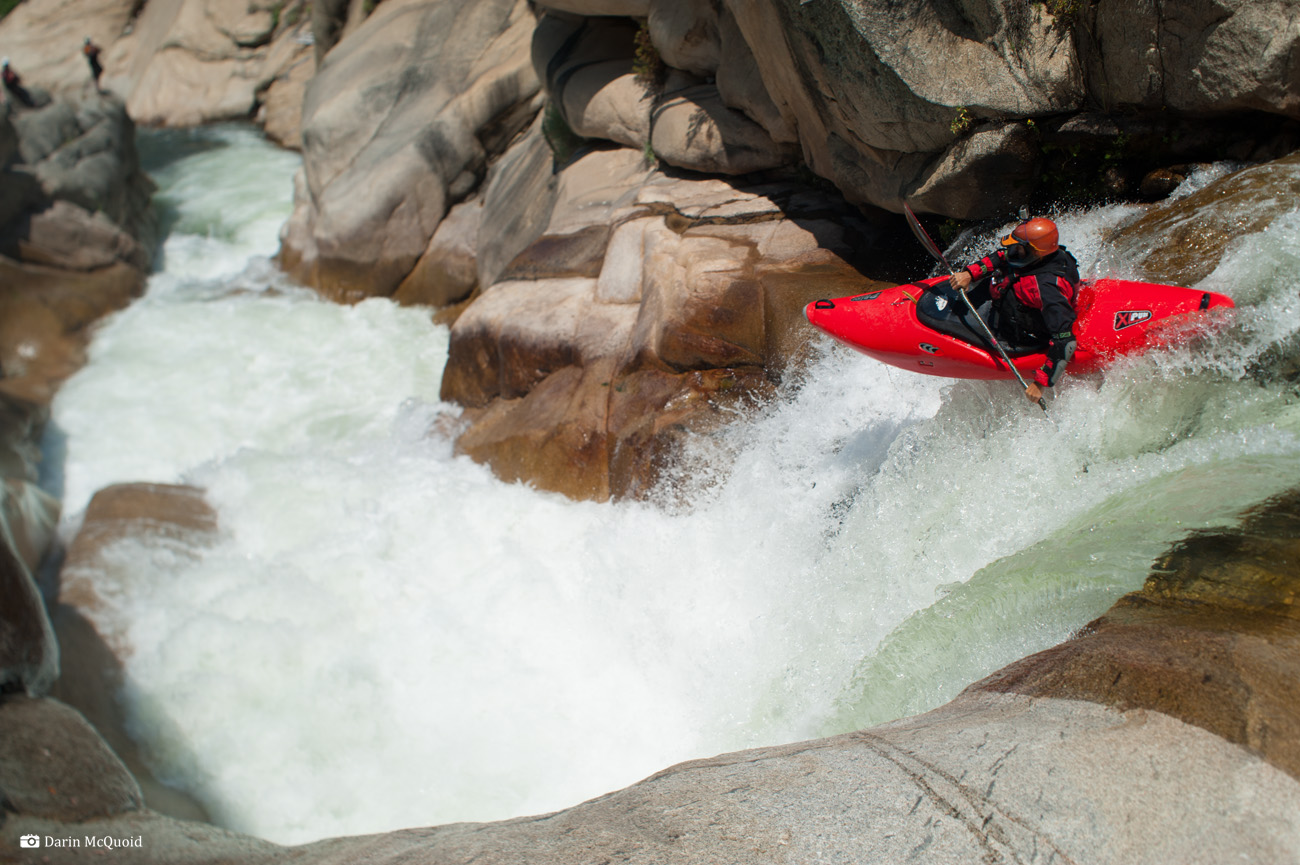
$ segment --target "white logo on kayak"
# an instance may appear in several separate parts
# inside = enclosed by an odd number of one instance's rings
[[[1152,316],[1151,310],[1126,310],[1115,313],[1114,329],[1118,331],[1149,320]]]

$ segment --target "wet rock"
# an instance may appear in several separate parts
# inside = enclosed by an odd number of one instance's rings
[[[99,491],[88,505],[79,530],[69,546],[60,571],[59,603],[51,608],[50,618],[61,649],[61,674],[49,694],[81,713],[137,780],[148,808],[186,819],[207,820],[206,812],[187,794],[164,785],[152,774],[130,734],[119,695],[126,682],[121,662],[129,651],[118,633],[101,631],[96,622],[105,596],[120,596],[131,591],[130,574],[113,565],[112,545],[126,541],[171,551],[170,555],[185,555],[184,551],[211,541],[217,529],[217,516],[206,503],[201,490],[182,486],[140,483],[114,485]]]
[[[1166,198],[1187,178],[1171,170],[1162,168],[1150,171],[1144,176],[1139,185],[1139,192],[1144,198],[1153,199]]]
[[[6,376],[0,380],[0,390],[25,400],[48,405],[60,383],[83,365],[90,327],[104,315],[125,306],[144,289],[144,273],[121,261],[103,268],[82,272],[16,262],[0,255],[0,304],[0,367]]]
[[[98,608],[98,594],[105,586],[103,552],[114,543],[129,539],[161,543],[182,540],[191,545],[202,544],[214,534],[217,528],[217,515],[206,502],[202,490],[187,486],[146,483],[114,484],[98,491],[87,506],[79,530],[69,546],[62,567],[60,600],[89,614]]]
[[[473,4],[399,1],[382,3],[361,28],[331,51],[308,89],[304,107],[302,195],[295,195],[295,212],[282,237],[281,263],[292,275],[331,298],[347,301],[392,294],[413,268],[449,208],[478,184],[490,155],[501,152],[536,114],[538,85],[528,55],[535,20],[525,0],[497,0]],[[438,38],[414,38],[412,34],[438,34]]]
[[[1300,193],[1300,156],[1290,156],[1273,162],[1244,169],[1222,178],[1187,196],[1155,205],[1138,219],[1122,228],[1113,238],[1111,255],[1119,262],[1141,262],[1141,276],[1151,281],[1191,286],[1205,278],[1219,265],[1233,241],[1240,237],[1262,231],[1279,217],[1293,209],[1292,202]],[[1238,303],[1248,300],[1250,296],[1237,294]]]
[[[4,470],[0,486],[0,693],[45,694],[59,673],[59,650],[36,578],[43,561],[53,547],[60,510],[59,502],[36,485],[40,455],[39,441],[49,413],[45,407],[0,391],[0,469]]]
[[[1088,700],[1125,709],[1149,709],[1173,716],[1247,748],[1294,777],[1300,778],[1300,596],[1300,490],[1263,503],[1248,513],[1239,529],[1195,533],[1157,561],[1141,591],[1124,596],[1106,615],[1085,627],[1077,638],[1013,664],[971,689]]]
[[[0,538],[0,693],[20,692],[39,696],[47,691],[59,673],[59,648],[34,576],[41,560],[52,543],[58,514],[58,503],[29,482],[11,479],[0,484],[0,496],[5,531]]]

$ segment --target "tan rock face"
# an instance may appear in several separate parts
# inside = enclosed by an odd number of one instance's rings
[[[295,213],[282,238],[282,262],[296,278],[333,298],[348,301],[391,294],[410,273],[450,206],[472,190],[486,169],[488,154],[499,152],[531,120],[538,106],[532,102],[538,88],[528,51],[534,25],[533,14],[524,0],[500,0],[471,4],[398,0],[381,4],[363,26],[330,53],[308,89],[304,107],[304,196],[296,196]]]
[[[399,303],[410,305],[447,306],[467,298],[478,285],[476,250],[479,232],[482,223],[483,203],[481,198],[455,205],[439,226],[425,251],[410,274],[400,284],[393,297]]]
[[[671,165],[707,173],[730,175],[742,175],[776,168],[797,162],[796,148],[776,143],[765,129],[742,112],[725,106],[716,84],[701,84],[667,93],[660,101],[654,113],[651,143],[656,156]]]
[[[136,5],[132,0],[71,0],[58,3],[21,3],[0,21],[0,45],[26,84],[32,84],[57,92],[92,87],[90,69],[82,50],[83,40],[88,36],[105,51],[119,38],[132,19]]]
[[[146,5],[128,35],[113,44],[106,54],[103,85],[125,96],[131,116],[141,123],[178,126],[252,117],[261,104],[263,93],[275,83],[290,80],[294,67],[313,61],[304,3],[234,5],[216,0],[164,0]]]
[[[851,293],[872,284],[846,261],[854,248],[869,248],[869,230],[834,202],[785,184],[748,189],[716,180],[676,180],[648,168],[634,150],[590,152],[560,173],[546,227],[505,267],[506,278],[486,288],[455,320],[441,395],[472,409],[457,446],[507,478],[524,480],[583,499],[646,495],[686,434],[714,429],[731,410],[764,399],[783,369],[798,358],[810,335],[798,312],[807,301],[831,293]]]
[[[1077,638],[1015,664],[975,685],[971,689],[1090,700],[1125,709],[1144,708],[1165,713],[1247,747],[1300,780],[1300,570],[1300,492],[1292,492],[1262,505],[1248,515],[1240,529],[1195,534],[1158,561],[1142,590],[1123,597],[1106,615],[1087,626]]]

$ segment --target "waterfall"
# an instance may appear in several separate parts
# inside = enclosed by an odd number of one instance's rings
[[[693,443],[672,476],[674,502],[581,503],[499,480],[452,449],[457,408],[437,399],[449,334],[424,311],[377,300],[339,307],[288,283],[268,261],[290,207],[294,156],[263,143],[252,129],[151,133],[142,148],[172,230],[145,296],[98,327],[86,365],[57,395],[47,448],[56,463],[45,483],[65,500],[64,536],[72,536],[94,491],[117,481],[159,481],[201,486],[220,517],[219,541],[195,548],[122,541],[109,550],[111,590],[94,622],[127,651],[125,702],[133,734],[158,776],[198,797],[221,825],[281,842],[549,811],[624,786],[676,761],[852,729],[933,707],[997,667],[1060,641],[1141,583],[1154,556],[1191,529],[1231,524],[1241,508],[1300,481],[1300,412],[1290,388],[1258,375],[1260,362],[1295,334],[1293,274],[1300,251],[1300,215],[1286,216],[1235,246],[1206,283],[1240,303],[1227,329],[1062,385],[1046,417],[1006,383],[957,382],[909,374],[824,342],[810,365],[749,421]],[[1061,214],[1061,233],[1087,270],[1126,274],[1107,258],[1107,232],[1133,216],[1134,208],[1108,207]]]

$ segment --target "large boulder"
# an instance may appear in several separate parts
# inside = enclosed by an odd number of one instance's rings
[[[76,711],[52,699],[11,698],[0,700],[0,789],[4,793],[5,809],[12,814],[72,824],[139,810],[142,805],[140,790],[131,775],[90,726]]]
[[[797,162],[797,151],[793,146],[778,144],[767,131],[743,112],[726,106],[716,84],[695,84],[683,80],[684,87],[666,91],[653,113],[651,143],[655,156],[670,165],[710,174],[743,175],[782,167]]]
[[[718,31],[718,10],[663,0],[653,6],[646,31],[627,18],[584,18],[549,14],[541,20],[532,44],[534,65],[551,99],[575,134],[648,150],[669,165],[704,173],[742,175],[792,165],[798,161],[798,152],[769,102],[754,93],[752,73],[756,68],[748,52],[733,49],[744,40],[731,39],[728,47],[740,66],[730,79],[738,107],[728,105],[713,80],[724,46]],[[653,40],[666,73],[660,77],[645,56],[647,40]],[[776,124],[781,137],[778,142],[762,121]],[[756,122],[744,109],[760,116]]]
[[[123,98],[133,119],[146,124],[181,126],[223,120],[243,120],[256,116],[277,141],[296,147],[303,89],[315,66],[307,4],[301,0],[234,5],[213,0],[152,0],[146,4],[128,0],[73,0],[67,3],[23,3],[0,22],[0,40],[24,81],[61,94],[71,91],[95,92],[82,41],[88,38],[101,48],[102,75],[98,86]]]
[[[306,93],[303,130],[303,178],[293,216],[282,237],[281,263],[293,276],[333,298],[349,301],[391,295],[412,270],[448,209],[477,187],[492,154],[499,153],[536,115],[538,86],[528,55],[535,19],[526,0],[492,0],[471,4],[440,0],[391,0],[380,5],[363,26],[329,53]]]
[[[156,227],[150,200],[154,185],[140,170],[134,143],[134,126],[120,101],[110,95],[92,92],[72,94],[35,109],[9,110],[0,119],[0,130],[13,136],[9,159],[0,172],[0,315],[0,386],[10,393],[37,402],[48,402],[58,384],[81,366],[89,326],[105,314],[120,308],[142,291],[151,263]]]
[[[128,734],[124,708],[119,696],[126,683],[123,661],[130,651],[119,633],[98,626],[105,597],[119,597],[130,592],[130,571],[114,560],[113,547],[124,542],[154,547],[182,544],[191,549],[214,542],[218,519],[199,489],[175,485],[136,483],[112,485],[97,492],[88,504],[79,529],[68,548],[61,567],[58,603],[52,606],[50,619],[61,650],[61,674],[48,693],[82,714],[136,778],[148,808],[185,819],[207,820],[206,812],[189,796],[158,781],[149,769],[135,740]]]
[[[1293,145],[1279,120],[1297,117],[1296,34],[1278,23],[1290,20],[1289,7],[1280,2],[1203,4],[1101,2],[1085,6],[966,1],[946,5],[920,0],[889,4],[856,0],[730,0],[708,4],[653,0],[636,38],[604,39],[589,48],[579,39],[537,45],[550,68],[575,71],[544,76],[548,91],[579,133],[637,146],[638,126],[588,118],[640,117],[636,90],[616,84],[628,70],[609,57],[621,44],[624,55],[636,54],[643,86],[659,87],[648,73],[662,70],[700,86],[715,87],[714,104],[678,118],[661,103],[675,88],[654,91],[653,151],[674,166],[707,172],[738,173],[804,162],[855,202],[898,211],[906,199],[922,210],[973,220],[1012,212],[1043,183],[1079,182],[1121,156],[1125,162],[1149,162],[1173,156],[1203,159],[1223,152],[1233,141],[1254,135],[1264,156],[1278,156]],[[726,142],[725,153],[754,150],[755,129],[731,123],[729,112],[740,113],[764,132],[763,159],[720,159],[710,137]],[[1086,106],[1099,106],[1123,120],[1121,128],[1062,128]],[[563,18],[569,30],[627,28],[618,18],[576,18]],[[1136,190],[1136,177],[1111,178],[1109,192]],[[1108,189],[1100,183],[1084,192],[1096,195]]]
[[[106,53],[103,86],[122,95],[134,120],[148,124],[184,126],[220,120],[246,119],[254,115],[265,92],[288,78],[290,70],[301,61],[313,62],[304,3],[256,3],[234,5],[213,0],[154,0],[145,4],[129,33],[112,44]]]
[[[1085,25],[1076,29],[1087,45],[1083,55],[1096,102],[1117,109],[1170,109],[1194,115],[1233,112],[1263,112],[1300,118],[1300,31],[1282,22],[1293,22],[1294,6],[1278,0],[1218,0],[1214,3],[1186,3],[1167,0],[1136,4],[1114,0],[1103,0],[1079,11]]]
[[[526,243],[455,320],[442,396],[466,406],[469,423],[457,446],[507,479],[521,479],[582,499],[645,495],[687,431],[706,431],[732,417],[734,408],[763,398],[806,345],[808,330],[796,327],[802,305],[820,295],[853,293],[873,285],[850,262],[881,240],[837,200],[787,183],[744,187],[718,180],[673,178],[647,165],[638,151],[619,149],[587,152],[558,175],[548,209],[537,210],[537,198],[487,189],[488,206],[507,224],[532,226],[511,236]],[[508,171],[496,176],[503,189],[511,189],[517,177]],[[512,220],[506,201],[532,215]]]
[[[789,127],[795,130],[809,167],[836,184],[850,199],[898,210],[903,199],[932,181],[933,173],[977,170],[953,144],[964,132],[960,118],[1031,117],[1067,112],[1081,104],[1085,92],[1070,40],[1036,4],[964,4],[948,13],[925,0],[894,4],[867,4],[836,0],[806,4],[791,0],[727,0],[727,5],[753,54],[764,59],[759,68],[771,98]],[[1003,212],[1009,203],[992,188],[986,191],[985,200],[954,215],[973,217]],[[970,155],[987,160],[994,138]],[[946,152],[949,157],[936,166],[934,158]]]

